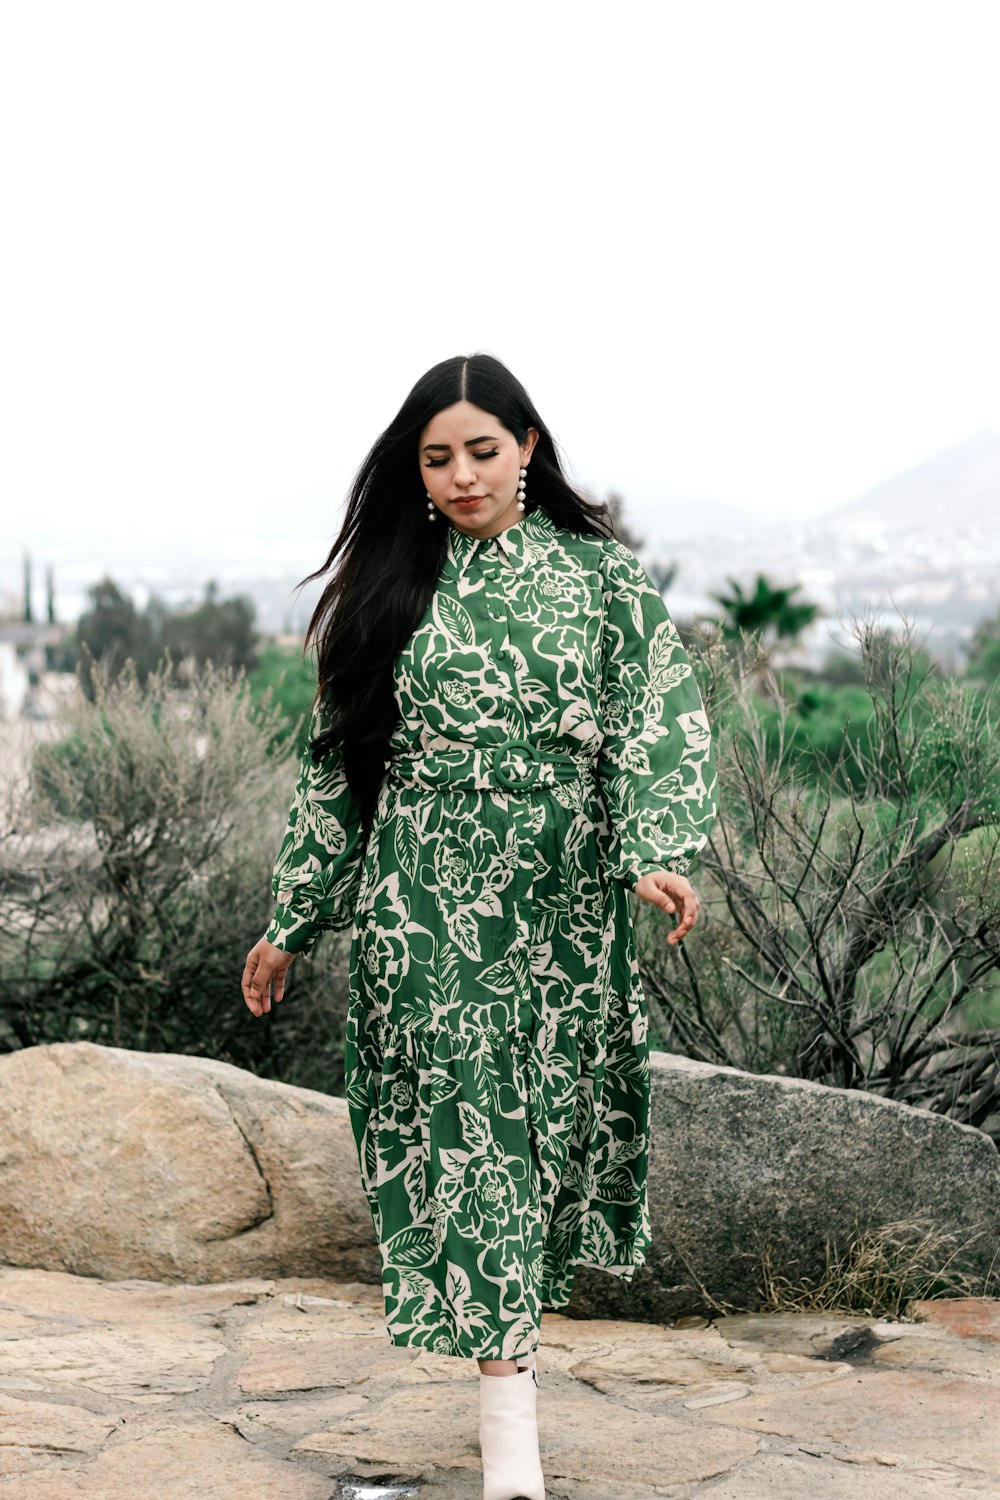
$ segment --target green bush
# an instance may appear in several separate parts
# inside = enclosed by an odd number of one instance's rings
[[[342,1046],[347,983],[345,943],[329,935],[310,957],[297,959],[283,1003],[258,1020],[246,1008],[239,985],[246,957],[271,917],[271,869],[287,819],[314,683],[302,683],[294,662],[280,694],[272,683],[255,697],[244,674],[208,665],[181,679],[167,660],[140,685],[134,667],[112,676],[96,664],[93,702],[79,691],[68,710],[62,738],[36,746],[27,783],[8,813],[0,840],[0,1047],[9,1050],[47,1042],[83,1040],[141,1050],[192,1053],[218,1058],[267,1076],[332,1092],[342,1088]]]
[[[991,697],[973,680],[942,678],[913,645],[909,628],[893,629],[867,618],[856,624],[864,689],[814,690],[823,732],[805,731],[797,701],[747,650],[733,654],[708,636],[689,648],[704,689],[719,756],[720,814],[692,879],[702,903],[700,921],[681,949],[667,944],[661,914],[638,904],[640,967],[649,1004],[653,1044],[697,1058],[757,1072],[778,1072],[836,1086],[868,1090],[942,1113],[1000,1137],[1000,751]],[[855,728],[837,733],[827,706],[847,694]]]

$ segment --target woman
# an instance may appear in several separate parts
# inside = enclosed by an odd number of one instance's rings
[[[380,1253],[389,1340],[478,1359],[485,1500],[544,1496],[535,1417],[540,1310],[568,1303],[576,1265],[596,1266],[630,1282],[650,1243],[647,1195],[649,1080],[646,1012],[637,970],[628,891],[680,919],[666,941],[678,944],[696,923],[700,903],[687,874],[717,815],[715,757],[702,698],[667,608],[633,553],[614,537],[606,508],[582,498],[564,478],[553,440],[523,387],[497,359],[481,354],[444,360],[421,377],[357,473],[342,530],[317,578],[338,563],[310,621],[305,644],[318,643],[319,686],[291,813],[273,873],[274,919],[247,959],[242,992],[254,1016],[282,999],[287,967],[327,929],[352,929],[345,1090]]]

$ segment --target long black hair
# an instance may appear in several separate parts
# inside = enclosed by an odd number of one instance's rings
[[[527,512],[542,506],[557,526],[574,532],[609,537],[615,534],[608,506],[579,494],[566,479],[551,435],[523,386],[501,361],[486,353],[452,357],[433,366],[416,382],[392,422],[376,440],[352,482],[343,525],[323,565],[296,587],[331,573],[307,627],[303,651],[316,644],[318,672],[317,700],[322,694],[329,726],[309,743],[316,762],[336,744],[342,745],[346,778],[359,803],[365,837],[370,830],[397,712],[393,691],[393,666],[430,603],[444,558],[450,523],[430,524],[417,453],[420,433],[438,412],[464,399],[489,413],[522,444],[532,426],[539,434],[532,451]]]

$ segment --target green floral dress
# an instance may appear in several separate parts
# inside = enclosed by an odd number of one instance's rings
[[[539,507],[495,537],[476,539],[450,525],[442,571],[431,604],[395,663],[396,724],[367,847],[338,750],[315,766],[307,748],[272,882],[276,908],[266,936],[286,952],[309,952],[324,929],[351,929],[350,989],[345,1052],[346,1092],[363,1182],[380,1248],[387,1327],[390,1341],[470,1357],[508,1359],[537,1347],[541,1309],[567,1305],[576,1265],[596,1266],[629,1282],[648,1251],[649,1066],[645,1002],[637,971],[628,889],[643,872],[664,869],[688,873],[717,816],[717,783],[711,734],[699,688],[663,600],[632,552],[619,542],[563,530]],[[324,727],[322,699],[313,709],[312,734]]]

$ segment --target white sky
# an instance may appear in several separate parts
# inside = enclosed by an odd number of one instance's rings
[[[3,582],[18,582],[22,549],[89,540],[88,550],[178,544],[295,554],[300,573],[320,562],[313,539],[330,535],[353,470],[421,372],[443,357],[485,348],[504,359],[525,383],[582,485],[642,497],[684,490],[781,514],[818,512],[1000,419],[1000,216],[997,212],[1000,7],[991,2],[601,3],[562,0],[356,5],[203,0],[31,3],[4,6],[0,23],[0,193]]]

